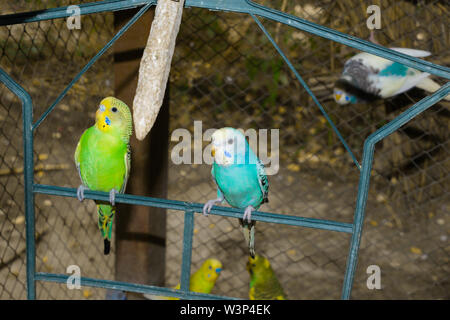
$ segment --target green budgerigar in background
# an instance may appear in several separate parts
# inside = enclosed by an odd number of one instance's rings
[[[222,269],[222,264],[219,260],[214,258],[210,258],[205,260],[201,267],[190,277],[190,291],[200,293],[210,294],[213,289]],[[148,294],[143,294],[147,299],[154,300],[179,300],[176,298],[168,297],[152,295]],[[180,283],[173,289],[180,289]]]
[[[287,298],[280,283],[275,274],[267,258],[256,254],[254,258],[249,257],[247,264],[247,269],[250,275],[249,296],[250,300],[286,300]]]
[[[215,131],[212,136],[211,152],[214,159],[211,174],[217,186],[218,199],[210,200],[203,206],[203,214],[207,215],[215,204],[223,202],[225,199],[233,208],[245,209],[243,217],[239,220],[243,234],[248,246],[249,253],[253,258],[255,253],[255,222],[251,220],[251,213],[259,208],[263,203],[268,202],[268,191],[269,185],[264,166],[252,150],[244,136],[239,130],[230,127],[226,127]]]
[[[82,183],[78,188],[77,193],[77,197],[81,202],[84,198],[84,189],[109,192],[110,202],[96,201],[98,217],[98,225],[104,240],[104,255],[109,254],[112,228],[113,221],[115,213],[115,193],[124,193],[130,169],[130,151],[129,140],[132,133],[132,116],[128,107],[125,103],[113,97],[108,97],[102,100],[96,113],[96,121],[94,125],[86,130],[82,135],[77,146],[74,157],[75,161]]]

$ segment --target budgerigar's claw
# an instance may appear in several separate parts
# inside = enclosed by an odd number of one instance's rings
[[[204,216],[208,216],[213,206],[217,203],[221,202],[224,199],[213,199],[215,200],[210,200],[206,202],[203,208],[203,214]]]
[[[251,205],[247,207],[244,212],[243,219],[243,220],[247,219],[248,223],[251,223],[251,213],[256,210],[253,206],[252,207]]]
[[[212,203],[210,202],[214,200],[210,200],[206,203],[205,204],[203,208],[203,214],[204,216],[208,216],[209,213],[211,209],[214,204],[215,203],[210,204]]]
[[[119,193],[116,189],[112,189],[109,194],[109,200],[112,206],[116,205],[115,204],[115,195]]]
[[[80,202],[84,200],[84,191],[89,189],[82,184],[77,188],[77,197]]]

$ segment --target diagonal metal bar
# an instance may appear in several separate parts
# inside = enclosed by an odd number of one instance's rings
[[[410,67],[442,77],[450,79],[450,68],[434,64],[430,62],[394,51],[390,49],[353,36],[348,35],[332,29],[314,23],[300,18],[256,3],[250,0],[211,0],[207,1],[203,0],[186,0],[186,6],[206,8],[211,10],[230,11],[251,14],[269,19],[316,35],[354,48],[360,50],[400,63]]]
[[[295,75],[297,79],[305,89],[311,97],[334,131],[350,155],[358,170],[361,170],[361,167],[355,156],[337,128],[314,94],[287,57],[268,32],[259,20],[255,15],[251,14],[252,17],[259,27],[263,32],[272,44],[288,66]]]
[[[87,70],[108,50],[114,43],[117,40],[149,9],[152,4],[151,2],[144,7],[130,19],[125,26],[123,26],[111,40],[90,60],[74,78],[60,94],[52,104],[42,115],[36,122],[32,128],[33,132],[64,97],[72,86],[76,83]]]
[[[124,291],[161,296],[168,296],[183,299],[210,299],[208,300],[227,299],[238,300],[237,298],[231,297],[208,294],[204,294],[195,292],[184,292],[180,290],[154,286],[139,284],[123,282],[109,280],[81,277],[79,283],[83,286],[96,287]],[[40,272],[36,274],[36,280],[66,284],[70,276],[62,274],[46,273]]]
[[[282,214],[269,213],[269,212],[254,211],[252,214],[252,220],[280,224],[285,224],[339,232],[352,233],[353,224],[327,220],[301,217]],[[203,204],[164,199],[139,196],[124,194],[116,194],[116,203],[125,203],[130,204],[156,207],[179,211],[190,211],[202,214]],[[46,185],[33,184],[33,192],[37,193],[76,198],[76,189],[70,188]],[[215,206],[211,209],[211,214],[235,218],[242,218],[243,210],[225,207]],[[86,199],[105,201],[109,201],[109,193],[89,190],[83,192]]]
[[[289,14],[257,4],[250,0],[186,0],[185,7],[194,7],[203,8],[216,11],[227,11],[241,13],[252,14],[285,24],[290,26],[351,47],[385,58],[434,75],[450,79],[450,68],[432,63],[415,57],[410,56],[356,37],[345,34],[330,28],[325,27]],[[0,25],[34,22],[44,20],[69,17],[71,14],[67,11],[67,7],[51,9],[7,15],[0,15]],[[129,9],[144,5],[154,5],[158,2],[155,0],[110,0],[88,3],[79,5],[80,9],[80,14],[88,14]]]
[[[24,196],[26,232],[26,267],[27,289],[27,295],[28,299],[35,299],[36,294],[35,281],[35,272],[36,268],[35,253],[35,224],[34,201],[34,193],[32,192],[34,177],[33,146],[33,135],[31,126],[32,122],[32,100],[29,94],[2,69],[0,67],[0,82],[3,82],[9,90],[15,94],[21,100],[22,104],[23,132],[24,164]]]
[[[363,223],[369,188],[371,172],[374,154],[375,144],[388,136],[415,117],[445,97],[450,91],[450,82],[448,82],[433,94],[421,100],[404,112],[369,136],[364,143],[362,169],[360,176],[355,212],[354,219],[354,231],[352,235],[343,287],[342,295],[342,299],[350,299],[352,286],[356,269],[358,254],[362,232]]]

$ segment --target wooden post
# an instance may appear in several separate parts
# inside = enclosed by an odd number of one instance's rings
[[[166,214],[164,209],[153,208],[140,206],[119,205],[117,209],[118,213],[116,217],[116,280],[155,285],[164,285]],[[151,133],[143,141],[138,141],[134,134],[131,139],[132,163],[126,192],[132,194],[159,197],[167,197],[168,166],[169,107],[167,89],[164,102]],[[147,39],[154,13],[154,9],[148,11],[114,45],[115,96],[125,102],[131,109],[137,84],[139,65]],[[114,12],[114,20],[115,31],[121,28],[137,10]],[[128,298],[136,298],[139,296],[129,294]]]

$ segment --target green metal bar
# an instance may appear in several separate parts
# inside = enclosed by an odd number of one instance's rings
[[[334,131],[343,145],[350,155],[358,170],[361,170],[361,167],[355,156],[335,125],[314,94],[287,57],[268,32],[259,20],[255,15],[251,14],[252,17],[259,27],[263,32],[272,44],[288,66],[295,75],[297,79],[305,89],[311,97]]]
[[[32,191],[34,176],[33,147],[33,135],[31,126],[32,120],[32,100],[29,94],[2,69],[0,67],[0,82],[4,83],[8,89],[12,91],[21,100],[22,104],[23,130],[24,170],[24,196],[25,212],[26,234],[26,268],[27,290],[27,295],[28,299],[34,300],[36,296],[35,279],[36,262],[35,259],[35,225],[34,202],[34,194]]]
[[[224,299],[239,300],[234,297],[221,296],[209,294],[205,294],[194,292],[189,292],[187,293],[180,290],[173,289],[140,284],[131,283],[108,280],[82,277],[80,279],[80,284],[83,286],[104,288],[108,289],[132,292],[162,296],[168,296],[183,299]],[[62,274],[46,273],[41,272],[36,274],[36,280],[66,284],[69,277],[70,276]]]
[[[184,231],[183,240],[182,263],[181,274],[180,289],[185,292],[189,292],[190,288],[191,261],[192,253],[193,232],[194,226],[194,211],[186,211],[184,218]]]
[[[363,223],[369,188],[371,171],[372,168],[375,144],[388,136],[415,117],[445,97],[450,91],[450,82],[448,82],[433,94],[423,99],[414,105],[390,122],[369,136],[364,143],[362,169],[360,176],[354,219],[354,231],[351,240],[351,244],[347,261],[347,265],[342,294],[342,299],[350,299],[352,286],[356,269],[358,254],[362,232]]]
[[[35,11],[11,14],[0,16],[0,26],[36,22],[70,17],[72,14],[67,10],[68,6],[61,7]],[[158,0],[110,0],[106,1],[100,1],[80,4],[76,5],[80,8],[80,15],[84,15],[98,13],[132,9],[146,4],[155,5]]]
[[[257,211],[252,212],[252,220],[265,222],[269,223],[284,224],[339,232],[352,233],[353,224],[320,219],[299,217],[295,216]],[[180,211],[190,211],[202,214],[203,204],[164,199],[155,198],[125,194],[116,194],[116,203],[125,203],[135,205],[149,206]],[[71,197],[76,198],[76,189],[56,186],[33,184],[33,192],[38,193],[58,196]],[[211,214],[216,215],[234,218],[242,218],[243,210],[233,208],[214,206],[211,211]],[[85,198],[102,201],[109,201],[109,193],[97,191],[87,190],[84,193]]]
[[[152,4],[151,2],[144,7],[129,20],[105,46],[89,61],[67,86],[56,99],[52,104],[42,115],[36,122],[32,128],[33,132],[64,97],[72,86],[76,83],[87,70],[108,50],[114,43],[117,40],[143,15],[150,7]]]

